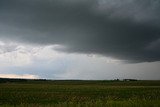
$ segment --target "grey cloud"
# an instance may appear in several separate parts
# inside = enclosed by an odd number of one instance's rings
[[[147,50],[156,51],[160,51],[159,48],[160,50],[160,38],[158,39],[157,40],[150,43],[146,48]]]
[[[159,8],[160,1],[158,0],[144,0],[146,1],[142,0],[115,0],[117,1],[109,0],[100,0],[99,3],[99,5],[97,6],[101,13],[104,14],[110,15],[111,18],[117,17],[123,19],[129,18],[130,19],[141,22],[149,21],[153,21],[153,19],[155,23],[155,20],[159,20],[159,16],[158,14],[160,7]]]
[[[75,0],[62,0],[64,1],[56,0],[0,0],[0,36],[2,39],[6,39],[29,43],[42,44],[60,44],[66,47],[58,50],[68,52],[86,53],[88,54],[92,53],[99,54],[133,62],[158,61],[160,60],[160,49],[154,46],[154,51],[151,49],[146,49],[147,45],[154,44],[153,41],[157,41],[160,37],[160,17],[159,13],[160,9],[160,0],[115,0],[117,1],[109,0],[81,0],[83,1]]]
[[[0,45],[0,54],[2,54],[15,51],[15,50],[17,46],[16,45],[12,45],[8,44],[10,45]]]

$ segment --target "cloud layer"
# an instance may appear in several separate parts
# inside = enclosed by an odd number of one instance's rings
[[[98,79],[102,80],[109,79],[115,79],[117,78],[122,79],[126,78],[143,79],[150,79],[159,80],[160,78],[159,71],[160,67],[160,63],[158,62],[142,63],[132,63],[128,64],[126,63],[122,63],[121,60],[113,59],[109,57],[105,57],[97,55],[91,54],[93,55],[79,54],[68,54],[61,52],[60,52],[53,50],[60,46],[56,45],[42,46],[37,46],[26,44],[11,43],[7,43],[0,41],[0,47],[1,45],[0,52],[1,50],[0,57],[0,77],[7,78],[35,78],[56,79],[83,79],[87,80],[94,79]]]
[[[11,41],[16,41],[28,43],[45,45],[52,44],[58,44],[64,46],[64,48],[59,48],[56,50],[68,52],[85,53],[89,54],[91,53],[104,55],[131,62],[160,61],[160,50],[159,46],[160,34],[160,0],[115,0],[117,1],[109,0],[62,0],[64,1],[56,0],[4,0],[0,0],[0,38],[4,40]]]

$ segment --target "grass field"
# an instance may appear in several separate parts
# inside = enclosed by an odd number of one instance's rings
[[[160,81],[130,81],[126,82],[120,81],[24,81],[20,82],[10,82],[0,83],[0,107],[54,107],[160,107]]]

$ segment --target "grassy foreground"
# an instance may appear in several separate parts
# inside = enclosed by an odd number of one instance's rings
[[[132,81],[128,82],[116,81],[27,81],[21,82],[10,82],[0,83],[0,107],[160,107],[160,81]]]

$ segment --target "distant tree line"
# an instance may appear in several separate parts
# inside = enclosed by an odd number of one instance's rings
[[[21,82],[34,81],[46,81],[46,79],[19,79],[15,78],[17,79],[11,78],[0,78],[0,83],[14,82]]]
[[[60,83],[58,82],[63,83],[61,82],[66,83],[70,83],[68,82],[75,83],[73,82],[77,83],[81,83],[82,81],[87,83],[91,83],[95,81],[99,82],[97,81],[99,80],[54,80],[40,79],[19,79],[15,78],[17,79],[11,78],[0,78],[0,83],[5,83],[18,82],[18,83],[21,82],[27,82],[42,81],[49,81],[47,82],[51,81],[49,82]],[[123,81],[121,82],[126,81],[139,81],[136,79],[115,79],[113,80],[100,80],[98,81],[105,82],[113,82],[116,81],[114,82],[119,81]]]

